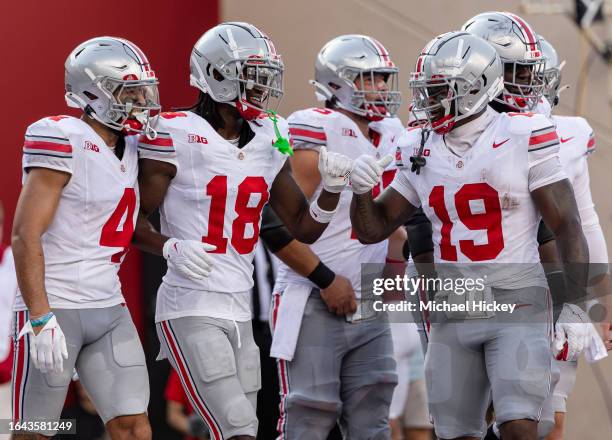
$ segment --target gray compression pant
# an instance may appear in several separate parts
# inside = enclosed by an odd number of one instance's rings
[[[261,386],[259,347],[254,342],[251,321],[238,322],[208,317],[191,316],[167,320],[157,324],[157,330],[161,345],[161,357],[167,357],[178,374],[184,389],[194,409],[207,424],[212,440],[221,440],[240,435],[256,436],[258,425],[256,414],[257,393]]]
[[[397,378],[391,333],[386,314],[378,314],[372,319],[349,323],[343,317],[330,313],[316,288],[307,300],[293,361],[278,360],[281,392],[281,412],[278,426],[279,440],[325,440],[338,419],[344,439],[357,440],[390,440],[389,417],[389,408]],[[277,308],[283,296],[274,295],[273,310]]]
[[[67,391],[75,368],[84,387],[90,396],[101,418],[105,423],[118,416],[141,414],[146,412],[149,400],[149,384],[144,352],[127,307],[123,304],[111,307],[90,309],[52,309],[65,336],[69,357],[64,361],[62,373],[49,372],[44,374],[34,367],[29,354],[29,335],[15,341],[14,364],[12,383],[13,394],[12,401],[13,419],[25,421],[36,419],[52,421],[58,420],[63,407]],[[29,318],[27,311],[15,312],[14,339]],[[40,431],[42,435],[52,436],[57,431]]]
[[[432,319],[425,369],[430,411],[437,436],[444,439],[466,436],[482,437],[486,431],[485,413],[492,397],[496,418],[499,425],[512,420],[524,419],[539,420],[544,402],[551,391],[551,330],[548,292],[540,287],[512,290],[492,289],[496,302],[521,304],[512,315],[502,312],[491,318],[462,321],[446,320],[437,313]]]

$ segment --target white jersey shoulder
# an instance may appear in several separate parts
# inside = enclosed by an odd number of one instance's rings
[[[594,132],[592,128],[585,118],[574,116],[562,116],[554,115],[551,119],[555,125],[559,136],[560,146],[560,154],[562,159],[567,156],[572,157],[579,157],[594,152],[596,146]]]
[[[72,174],[74,153],[69,137],[71,133],[78,129],[80,121],[73,117],[60,115],[62,116],[47,117],[39,120],[29,126],[26,131],[23,149],[23,168],[26,169],[32,167],[42,167],[61,171]]]
[[[131,240],[139,207],[139,198],[137,182],[138,168],[137,141],[135,136],[124,137],[125,147],[120,160],[101,138],[85,121],[67,116],[56,116],[43,119],[31,125],[26,132],[23,153],[23,181],[27,180],[28,172],[34,168],[47,168],[69,173],[72,177],[63,189],[54,218],[41,240],[45,257],[45,284],[51,306],[57,308],[89,308],[105,307],[123,302],[120,283],[117,272]],[[15,305],[16,310],[22,310],[26,307],[19,295]]]
[[[316,149],[318,146],[327,144],[327,132],[331,130],[338,125],[342,115],[335,111],[329,109],[317,107],[299,110],[291,114],[287,119],[294,148],[298,149],[302,148],[311,149]]]

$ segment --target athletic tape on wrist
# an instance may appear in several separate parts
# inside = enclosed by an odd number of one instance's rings
[[[41,327],[47,324],[54,315],[53,312],[48,312],[48,313],[40,317],[34,319],[30,319],[30,323],[32,327]]]
[[[318,203],[318,199],[310,203],[310,214],[314,220],[320,223],[329,223],[333,217],[338,207],[332,211],[326,211],[319,207]]]

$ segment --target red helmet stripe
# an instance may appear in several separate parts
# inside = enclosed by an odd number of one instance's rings
[[[536,44],[536,40],[533,32],[527,23],[518,16],[511,13],[507,13],[505,14],[514,21],[519,27],[526,38],[531,47],[531,50],[537,50]]]
[[[378,55],[386,62],[389,67],[393,67],[394,65],[389,56],[389,53],[381,43],[375,39],[369,36],[369,40],[374,44],[378,51]]]
[[[144,70],[148,72],[150,68],[149,62],[147,58],[140,48],[133,43],[128,40],[122,39],[120,40],[129,47],[136,55],[138,59],[139,65],[140,63]]]
[[[423,62],[423,60],[424,56],[422,54],[418,59],[416,69],[416,73],[420,73]]]

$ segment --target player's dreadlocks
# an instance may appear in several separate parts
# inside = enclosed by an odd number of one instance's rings
[[[200,91],[198,101],[193,106],[179,109],[180,110],[191,111],[205,119],[214,129],[223,128],[225,124],[218,110],[218,105],[222,105],[212,99],[209,94]],[[241,127],[238,148],[244,147],[247,143],[251,141],[255,135],[249,124],[245,120]]]

